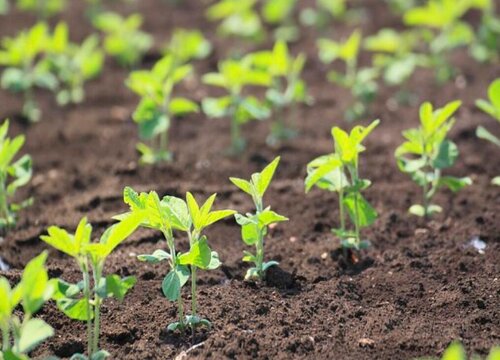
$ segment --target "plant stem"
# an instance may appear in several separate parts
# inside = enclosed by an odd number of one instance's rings
[[[7,351],[10,347],[9,331],[9,327],[8,325],[6,326],[1,328],[2,334],[2,351]]]
[[[176,266],[175,262],[176,256],[176,251],[175,244],[173,236],[172,229],[168,227],[162,230],[163,234],[166,239],[170,252],[172,261],[171,265],[174,270]],[[182,295],[180,295],[177,300],[178,304],[178,311],[179,323],[182,329],[184,329],[185,325],[184,324],[184,308],[183,304]]]
[[[90,295],[90,277],[88,271],[88,260],[86,259],[81,263],[80,267],[83,274],[84,293],[84,297],[88,300],[86,301],[87,321],[87,349],[89,358],[92,354],[93,345],[92,328],[92,320],[90,317],[91,312]]]
[[[93,345],[93,350],[92,354],[93,354],[99,351],[99,347],[100,325],[100,308],[102,299],[95,293],[94,302],[94,322]],[[94,286],[97,287],[99,286],[102,275],[102,264],[94,264]]]
[[[355,204],[355,214],[354,219],[355,217],[354,226],[355,224],[356,242],[358,246],[360,243],[360,237],[359,216],[359,204],[358,200],[359,190],[358,190],[355,195],[355,200],[354,198]],[[352,180],[352,184],[356,184],[358,180],[358,170],[357,166],[355,166],[352,172],[352,176],[353,176]]]
[[[191,266],[191,285],[192,305],[192,316],[196,316],[197,308],[196,286],[197,278],[196,270],[196,266]]]
[[[5,220],[8,225],[9,221],[9,214],[7,201],[6,182],[6,176],[2,173],[0,173],[0,219],[5,219]]]

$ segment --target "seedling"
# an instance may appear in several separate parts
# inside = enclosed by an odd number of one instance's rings
[[[28,263],[24,270],[19,283],[12,289],[8,280],[4,277],[0,277],[0,328],[2,335],[0,354],[0,359],[11,360],[29,360],[28,353],[54,334],[54,329],[41,319],[33,317],[51,296],[54,290],[53,285],[49,279],[45,265],[47,253],[43,252]],[[22,311],[16,310],[20,304]]]
[[[158,61],[150,71],[146,70],[132,71],[126,83],[129,88],[142,98],[132,117],[139,127],[139,135],[141,139],[149,141],[151,145],[140,143],[136,146],[141,155],[141,163],[146,164],[154,164],[161,161],[172,161],[172,155],[168,148],[168,134],[172,120],[174,117],[198,111],[198,105],[187,98],[173,96],[174,87],[191,73],[192,65],[179,65],[173,55],[167,55]]]
[[[293,18],[295,8],[297,4],[297,0],[265,0],[262,6],[262,16],[266,23],[270,24],[277,27],[274,31],[274,37],[276,40],[287,41],[294,41],[298,39],[299,35],[299,29],[296,25]]]
[[[212,52],[212,46],[208,40],[204,37],[203,33],[197,30],[175,29],[169,42],[164,49],[164,54],[173,56],[177,64],[183,64],[193,60],[204,59]]]
[[[1,87],[15,93],[22,93],[24,97],[24,104],[22,110],[22,114],[29,122],[35,122],[40,119],[41,113],[34,96],[34,88],[39,87],[54,90],[57,85],[57,80],[54,75],[48,72],[41,59],[46,49],[50,48],[50,37],[47,26],[43,23],[39,23],[30,29],[22,32],[13,38],[4,38],[2,41],[2,48],[0,51],[0,64],[6,67],[2,74],[1,83]]]
[[[27,184],[31,178],[32,174],[32,158],[28,155],[24,155],[15,162],[14,159],[22,147],[25,141],[24,135],[19,135],[12,139],[8,138],[7,134],[9,126],[9,122],[7,119],[0,127],[0,233],[15,225],[17,220],[17,213],[22,209],[32,204],[33,200],[30,198],[20,203],[11,203],[10,199],[14,197],[17,189]]]
[[[274,145],[283,140],[287,140],[296,136],[296,132],[297,104],[308,102],[307,88],[305,83],[301,78],[301,74],[305,64],[306,59],[304,54],[300,54],[295,58],[290,55],[286,42],[278,41],[275,45],[272,51],[262,51],[254,53],[247,56],[256,68],[266,71],[271,75],[271,85],[266,93],[266,98],[273,109],[275,120],[271,126],[271,132],[267,140],[269,144]],[[285,110],[291,107],[291,112],[290,116],[292,119],[291,125],[287,125],[285,121]]]
[[[389,28],[385,28],[380,30],[377,34],[365,38],[364,43],[364,48],[369,51],[375,53],[374,58],[374,64],[383,74],[383,79],[386,84],[393,86],[405,83],[411,76],[417,67],[423,63],[424,59],[413,51],[416,47],[419,39],[416,33],[412,31],[401,32]]]
[[[470,47],[470,53],[477,61],[484,62],[494,62],[500,58],[500,20],[495,12],[495,7],[492,1],[484,0],[483,15],[474,40]]]
[[[191,192],[186,194],[186,200],[171,196],[166,196],[161,200],[156,192],[138,194],[130,188],[125,188],[124,193],[124,200],[130,207],[130,212],[119,217],[137,213],[146,213],[142,223],[143,227],[155,229],[162,232],[167,243],[168,251],[157,250],[150,255],[139,255],[139,260],[155,264],[165,260],[169,262],[170,270],[162,282],[162,290],[165,297],[171,301],[177,301],[179,321],[167,325],[169,331],[184,330],[189,326],[194,331],[199,326],[211,327],[211,323],[197,315],[197,269],[212,270],[220,267],[219,255],[210,249],[207,237],[202,233],[205,228],[235,213],[235,211],[229,210],[210,211],[217,195],[213,193],[200,208]],[[188,235],[190,248],[188,252],[182,253],[176,250],[173,230],[183,232]],[[191,276],[191,315],[184,316],[184,309],[181,291],[182,287],[186,284]]]
[[[434,68],[436,73],[436,77],[439,83],[444,83],[453,77],[456,71],[446,58],[447,53],[458,47],[468,45],[473,41],[474,37],[473,30],[470,25],[460,19],[472,6],[481,7],[481,2],[473,2],[469,0],[428,0],[425,5],[412,8],[406,11],[404,15],[404,21],[406,25],[423,28],[422,33],[426,42],[429,46],[430,54],[428,58],[428,66]]]
[[[269,86],[271,83],[271,77],[269,73],[254,67],[250,58],[245,58],[239,61],[235,60],[226,60],[219,63],[219,73],[210,73],[203,76],[203,83],[222,88],[228,92],[228,95],[217,98],[205,98],[202,102],[202,107],[205,114],[212,118],[230,117],[231,121],[231,154],[238,154],[242,152],[246,144],[241,135],[241,126],[246,123],[254,119],[263,120],[269,117],[270,111],[265,103],[253,96],[248,96],[243,94],[243,89],[247,86]]]
[[[376,211],[362,195],[362,191],[366,190],[371,184],[370,180],[359,178],[359,156],[365,149],[362,142],[373,130],[379,124],[379,120],[375,120],[368,127],[356,126],[349,133],[337,127],[332,127],[332,135],[334,142],[334,152],[317,158],[308,164],[307,169],[308,174],[305,180],[305,189],[308,193],[313,186],[326,190],[338,193],[339,201],[340,227],[331,231],[340,239],[340,244],[345,251],[349,249],[357,252],[370,246],[370,241],[361,239],[361,229],[373,224],[378,215]],[[352,226],[348,229],[346,215],[349,216]]]
[[[32,12],[37,15],[41,19],[47,19],[52,16],[60,13],[66,8],[67,2],[66,0],[17,0],[16,4],[19,9],[23,11],[27,11]]]
[[[455,192],[473,183],[469,177],[460,178],[442,175],[443,170],[452,166],[458,158],[459,152],[457,146],[450,140],[445,138],[455,123],[453,115],[461,105],[461,101],[453,101],[441,108],[434,110],[432,104],[427,102],[420,106],[420,126],[403,132],[406,141],[396,149],[395,155],[399,167],[401,171],[410,175],[413,181],[422,187],[423,204],[412,205],[409,210],[411,214],[427,218],[442,211],[441,207],[431,202],[439,188],[446,187]]]
[[[71,359],[80,360],[86,359],[93,360],[100,360],[110,356],[108,352],[99,348],[101,306],[103,301],[108,298],[115,298],[122,301],[127,293],[136,283],[135,277],[130,277],[121,278],[117,275],[109,275],[105,276],[103,272],[106,259],[113,252],[116,247],[132,234],[145,218],[145,212],[136,212],[123,218],[119,223],[112,226],[105,231],[98,243],[91,243],[92,228],[85,217],[81,220],[74,235],[56,226],[49,227],[48,235],[40,236],[42,240],[56,249],[68,255],[74,259],[82,273],[83,280],[73,284],[60,279],[56,279],[56,288],[52,299],[56,300],[57,306],[65,315],[74,320],[86,321],[87,327],[87,357],[82,354],[75,354]]]
[[[488,95],[489,101],[480,99],[476,101],[476,106],[496,120],[500,123],[500,77],[491,83],[488,89]],[[500,139],[483,127],[479,126],[476,131],[476,134],[479,138],[487,140],[499,147],[500,147]],[[500,176],[496,176],[498,177],[493,178],[492,183],[496,185],[500,186]]]
[[[264,239],[268,232],[268,227],[272,224],[280,222],[288,221],[288,218],[278,214],[269,207],[264,208],[263,201],[263,197],[271,182],[281,157],[277,157],[259,173],[252,174],[251,179],[247,180],[232,177],[230,179],[232,183],[244,192],[252,197],[256,210],[256,214],[248,213],[246,215],[236,214],[235,217],[237,222],[241,227],[242,240],[246,245],[250,246],[254,245],[256,249],[255,255],[245,250],[243,260],[245,262],[252,262],[255,266],[247,270],[244,280],[264,280],[267,269],[279,263],[275,261],[264,262]]]
[[[58,81],[58,86],[56,90],[56,99],[58,104],[62,106],[72,103],[79,103],[83,101],[85,95],[84,86],[85,82],[95,77],[101,72],[104,56],[99,47],[99,40],[97,36],[93,35],[84,40],[81,45],[70,43],[69,40],[68,28],[65,23],[61,23],[55,29],[50,48],[45,61],[45,65],[49,71],[57,77]]]
[[[462,344],[458,341],[453,341],[445,350],[442,357],[427,357],[415,359],[416,360],[469,360],[467,353]],[[500,346],[495,346],[491,348],[488,356],[483,360],[496,360],[500,359]],[[470,359],[471,360],[480,360],[484,358],[474,353]]]
[[[359,119],[367,113],[369,103],[374,100],[378,87],[376,81],[378,76],[378,72],[376,68],[358,68],[358,59],[362,35],[359,30],[355,30],[345,42],[339,42],[326,39],[319,39],[317,43],[319,51],[320,60],[326,64],[329,64],[338,59],[345,63],[345,74],[333,70],[328,73],[328,80],[334,83],[350,90],[354,100],[350,107],[346,111],[345,116],[348,121],[353,121]]]
[[[264,34],[264,30],[258,13],[256,12],[255,7],[257,0],[241,0],[237,1],[231,0],[219,0],[218,2],[208,8],[206,12],[207,18],[211,21],[219,21],[220,23],[218,30],[219,33],[224,36],[236,36],[256,42],[263,40]]]
[[[143,20],[141,15],[137,14],[133,14],[126,18],[121,17],[119,14],[109,12],[98,14],[93,20],[94,26],[105,34],[104,47],[106,51],[110,56],[114,57],[121,66],[128,67],[132,67],[138,64],[144,55],[153,45],[153,40],[152,36],[140,30]]]
[[[301,22],[307,26],[311,26],[315,25],[317,28],[322,29],[326,27],[332,20],[341,20],[345,18],[347,13],[347,7],[346,0],[316,0],[316,8],[307,8],[303,10],[300,15]]]

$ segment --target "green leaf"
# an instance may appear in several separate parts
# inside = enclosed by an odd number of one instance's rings
[[[22,324],[21,331],[18,346],[19,351],[23,353],[28,353],[45,340],[50,337],[54,335],[54,331],[51,326],[50,326],[41,319],[31,319]]]
[[[263,197],[273,177],[280,160],[280,157],[278,156],[269,164],[264,168],[260,174],[259,180],[257,184],[254,184],[257,191],[257,194],[261,197]]]
[[[414,204],[416,205],[412,205],[409,209],[409,212],[414,215],[421,217],[424,217],[425,215],[425,209],[422,205]]]
[[[182,231],[188,231],[191,226],[191,220],[189,211],[186,202],[182,199],[176,197],[170,196],[165,196],[161,202],[164,209],[166,215],[172,228]]]
[[[344,203],[348,211],[349,215],[353,222],[357,221],[360,227],[365,227],[369,226],[374,223],[378,216],[376,211],[366,200],[361,194],[357,193],[349,193],[344,199]]]
[[[106,277],[106,287],[108,294],[110,294],[122,302],[127,292],[134,286],[137,281],[135,277],[131,276],[126,277],[122,279],[117,275],[110,275]]]
[[[221,264],[218,253],[214,251],[212,251],[211,254],[211,259],[209,265],[207,266],[207,270],[213,270],[219,268]]]
[[[261,234],[260,230],[258,225],[256,224],[248,223],[250,224],[242,225],[241,228],[242,240],[248,245],[253,245],[259,241]]]
[[[433,167],[437,169],[444,169],[452,166],[455,162],[458,157],[459,153],[457,146],[453,142],[449,140],[445,140],[440,144],[437,155],[433,161]]]
[[[246,193],[250,195],[252,195],[253,192],[251,183],[243,179],[233,177],[229,177],[230,181],[237,187]]]
[[[188,280],[190,275],[189,269],[185,266],[175,266],[177,267],[170,271],[164,279],[162,283],[162,290],[165,297],[171,301],[175,301],[179,298],[181,289],[185,284]]]
[[[455,343],[450,344],[443,354],[442,359],[443,360],[467,360],[467,355],[462,345],[458,342],[453,342]]]
[[[288,221],[289,219],[281,215],[280,215],[273,211],[267,209],[258,214],[257,216],[260,225],[263,226],[267,226],[271,224],[281,222]]]
[[[500,186],[500,176],[496,176],[498,177],[493,178],[491,182],[493,185]]]
[[[191,217],[192,222],[195,228],[199,230],[202,226],[201,221],[201,214],[200,209],[193,195],[189,192],[187,192],[186,197],[187,206]]]
[[[230,115],[229,114],[229,108],[231,105],[231,98],[227,96],[218,98],[213,98],[207,97],[202,100],[202,107],[203,111],[208,117],[213,118],[218,118]]]
[[[90,317],[92,320],[93,316],[93,312],[87,313],[87,305],[88,299],[84,297],[85,298],[78,299],[62,298],[56,301],[58,307],[65,315],[74,320],[85,321]]]
[[[156,264],[160,262],[165,260],[169,260],[171,257],[171,255],[163,250],[158,249],[154,251],[152,255],[146,254],[140,255],[138,256],[138,260],[146,262],[153,264]]]
[[[483,127],[481,126],[479,126],[476,131],[476,136],[479,138],[489,141],[497,146],[499,146],[500,148],[500,139],[495,136],[490,132]]]
[[[204,235],[202,238],[193,244],[188,252],[183,254],[178,257],[179,264],[184,265],[190,265],[198,267],[202,269],[207,269],[211,261],[212,257],[212,251],[208,245],[207,240]]]
[[[21,278],[21,282],[18,286],[22,289],[23,306],[25,313],[33,314],[37,312],[44,303],[51,297],[54,290],[51,284],[49,284],[47,271],[45,268],[45,263],[47,256],[47,252],[45,251],[27,263]]]
[[[472,185],[472,181],[469,177],[459,178],[454,177],[450,176],[444,176],[439,179],[439,186],[444,186],[448,187],[451,191],[456,192],[467,186]]]
[[[309,192],[311,188],[319,182],[328,175],[334,172],[339,169],[342,164],[340,160],[336,157],[329,157],[327,158],[322,158],[320,163],[314,161],[308,164],[308,174],[305,180],[305,188],[306,192]],[[336,173],[341,175],[341,172]],[[317,163],[319,166],[315,166]]]
[[[278,266],[279,264],[279,262],[275,261],[267,261],[269,262],[264,262],[262,266],[262,271],[265,272],[271,267],[274,266]]]
[[[73,237],[65,230],[55,226],[48,227],[48,236],[46,235],[40,236],[41,240],[58,250],[72,257],[77,257],[81,250],[77,248]]]
[[[177,116],[180,115],[194,112],[198,112],[199,108],[197,104],[194,102],[188,99],[184,98],[178,98],[173,98],[170,103],[169,105],[169,109],[171,113]]]
[[[204,227],[206,227],[215,223],[229,216],[236,214],[236,211],[232,210],[219,210],[209,213],[209,214],[205,222],[204,223]]]

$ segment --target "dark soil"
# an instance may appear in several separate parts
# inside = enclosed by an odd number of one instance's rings
[[[485,354],[492,345],[500,343],[500,189],[489,184],[491,177],[500,174],[500,158],[497,148],[474,137],[476,127],[481,124],[498,134],[499,126],[473,106],[476,98],[485,96],[487,84],[500,75],[500,65],[475,64],[464,51],[458,51],[452,59],[461,73],[458,81],[437,87],[431,72],[420,69],[408,87],[422,100],[430,100],[439,105],[458,98],[464,102],[451,135],[462,153],[451,174],[473,177],[474,185],[455,195],[444,190],[436,198],[445,211],[429,223],[408,215],[408,206],[419,200],[420,190],[396,168],[393,153],[402,140],[401,131],[418,123],[417,106],[392,108],[385,105],[396,89],[382,89],[368,119],[381,118],[382,123],[366,142],[368,150],[362,156],[361,173],[374,182],[366,194],[381,216],[365,234],[374,244],[364,255],[363,266],[356,269],[346,267],[330,229],[338,224],[337,200],[335,195],[315,190],[305,196],[303,182],[307,161],[332,150],[331,125],[350,126],[341,119],[349,100],[349,94],[325,81],[326,67],[317,60],[315,42],[317,31],[303,28],[301,39],[291,49],[308,54],[305,76],[316,105],[299,109],[300,137],[275,149],[264,145],[269,123],[253,123],[245,130],[250,142],[246,154],[238,158],[228,158],[223,153],[229,142],[229,121],[208,119],[199,114],[175,121],[171,134],[175,162],[154,168],[137,166],[137,130],[130,116],[138,99],[122,84],[128,72],[108,60],[103,76],[88,85],[85,104],[59,110],[48,94],[40,93],[44,120],[30,128],[15,120],[12,131],[28,135],[25,151],[34,156],[34,179],[21,195],[35,196],[35,205],[23,212],[19,224],[0,244],[0,254],[12,269],[2,273],[14,281],[27,261],[47,247],[38,238],[51,224],[74,229],[82,216],[88,216],[98,234],[112,223],[112,216],[127,209],[122,200],[122,190],[127,184],[138,190],[156,190],[162,195],[192,191],[200,198],[217,191],[216,207],[249,211],[252,203],[229,183],[228,176],[247,177],[279,154],[283,159],[265,201],[291,221],[272,230],[266,244],[266,258],[280,261],[280,268],[273,269],[266,284],[254,285],[241,281],[247,267],[241,260],[243,248],[238,227],[233,220],[224,221],[208,231],[209,241],[225,263],[221,270],[201,273],[199,299],[200,314],[210,319],[215,327],[209,332],[199,331],[194,338],[167,333],[165,327],[176,318],[176,306],[161,295],[160,284],[168,269],[138,262],[135,255],[166,246],[159,234],[140,230],[124,243],[108,260],[106,271],[138,276],[138,283],[123,303],[111,301],[104,304],[101,346],[112,354],[113,359],[172,359],[196,344],[204,343],[187,354],[187,358],[334,359],[404,359],[441,353],[452,339],[460,339],[470,352]],[[137,9],[146,16],[145,29],[154,34],[158,44],[142,64],[149,67],[159,56],[159,49],[175,27],[200,27],[214,43],[216,49],[209,59],[195,64],[198,75],[215,69],[217,61],[230,52],[226,41],[215,37],[215,25],[206,22],[199,0],[186,0],[176,8],[159,0],[138,1]],[[85,348],[85,324],[67,320],[51,303],[40,314],[57,332],[35,355],[39,358],[50,353],[65,358]],[[400,21],[389,13],[382,0],[358,2],[368,10],[361,26],[366,35],[388,26],[401,27]],[[83,15],[84,2],[73,0],[63,18],[70,23],[73,40],[80,40],[92,31]],[[49,264],[51,275],[75,281],[80,275],[71,260],[51,249]],[[0,21],[0,35],[11,35],[33,23],[33,17],[16,12]],[[1,117],[17,118],[21,100],[4,92],[0,93]],[[214,90],[203,86],[197,76],[182,88],[198,101]],[[338,23],[322,35],[339,37],[350,33],[352,26]],[[485,255],[465,246],[476,235],[487,243]],[[181,248],[186,249],[187,239],[179,238]]]

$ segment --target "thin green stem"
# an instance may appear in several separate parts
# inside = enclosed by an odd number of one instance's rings
[[[86,259],[82,261],[80,267],[83,275],[84,297],[88,300],[86,301],[87,321],[87,349],[89,358],[92,354],[93,345],[92,326],[92,320],[90,317],[91,312],[90,295],[90,278],[88,270],[88,260]]]
[[[197,279],[196,266],[191,266],[191,285],[192,305],[192,316],[196,316],[197,310],[197,302],[196,285]]]
[[[8,225],[9,213],[7,200],[6,183],[6,175],[2,173],[0,173],[0,219],[5,219],[5,220]]]
[[[6,351],[9,350],[10,346],[9,325],[8,327],[8,325],[1,327],[2,335],[2,351]]]
[[[93,344],[93,348],[92,354],[93,354],[99,351],[99,347],[100,325],[100,308],[102,300],[99,295],[95,294],[94,301],[94,321]],[[102,264],[94,264],[94,286],[99,286],[102,275]]]
[[[169,227],[163,229],[162,232],[167,242],[171,256],[171,266],[173,270],[176,266],[176,257],[177,257],[174,239],[173,236],[172,229]],[[185,327],[184,322],[184,307],[183,303],[182,296],[179,296],[177,300],[178,306],[178,311],[179,323],[182,329]]]

